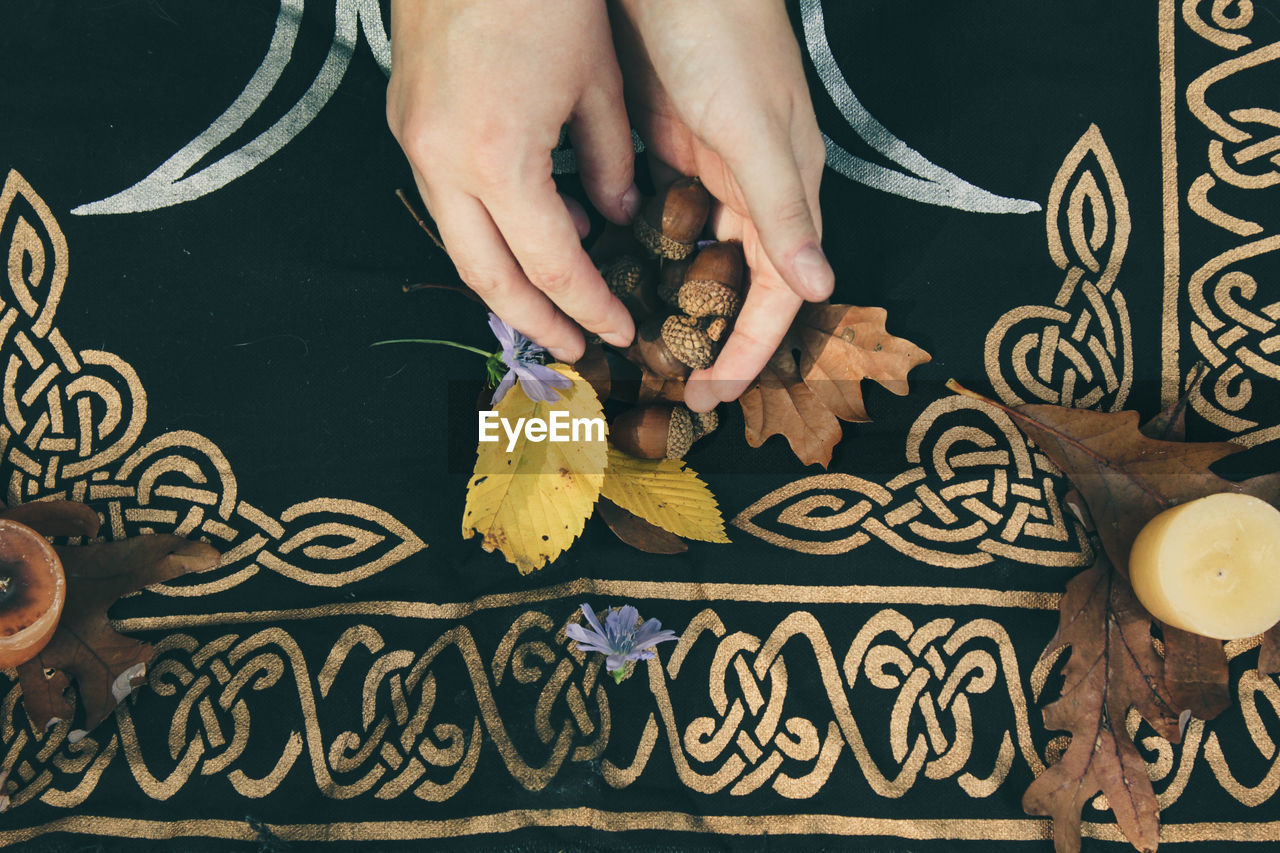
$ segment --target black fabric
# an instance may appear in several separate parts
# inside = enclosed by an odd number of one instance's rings
[[[459,534],[482,367],[475,355],[437,347],[369,347],[376,340],[426,336],[491,347],[483,309],[458,294],[403,286],[456,281],[451,267],[394,196],[413,179],[384,121],[385,75],[363,33],[333,94],[276,153],[220,188],[176,204],[124,213],[73,212],[138,184],[245,95],[285,14],[263,0],[184,3],[8,3],[0,11],[0,163],[16,196],[0,226],[0,245],[11,246],[25,217],[51,260],[65,236],[67,283],[43,332],[9,283],[0,298],[20,311],[1,353],[20,398],[40,374],[15,339],[21,329],[49,364],[58,360],[50,329],[123,399],[92,398],[93,449],[120,452],[70,475],[67,460],[87,457],[73,400],[96,392],[55,376],[73,451],[25,446],[46,392],[21,403],[23,425],[8,419],[0,476],[11,502],[59,494],[86,499],[104,514],[107,536],[179,529],[237,555],[226,566],[172,585],[227,584],[188,596],[145,591],[111,609],[120,628],[159,645],[147,686],[78,746],[31,730],[11,677],[0,683],[10,808],[0,819],[0,841],[24,850],[914,850],[1050,850],[1049,821],[1025,816],[1019,800],[1047,756],[1061,753],[1039,714],[1061,683],[1059,659],[1038,697],[1033,667],[1057,627],[1056,597],[1089,556],[1070,519],[1059,538],[1028,533],[1024,523],[1050,525],[1066,483],[988,413],[945,407],[947,377],[1012,401],[1035,399],[1015,369],[1017,341],[1086,329],[1078,344],[1102,406],[1153,414],[1203,356],[1193,339],[1192,274],[1217,255],[1275,233],[1275,189],[1216,185],[1206,197],[1250,231],[1241,235],[1188,202],[1216,136],[1188,106],[1193,80],[1280,37],[1275,7],[1260,0],[1237,30],[1216,22],[1209,4],[1077,2],[825,3],[825,37],[862,106],[899,141],[987,197],[1039,205],[1029,212],[982,213],[910,198],[908,169],[847,121],[806,51],[819,124],[837,147],[899,176],[878,190],[829,167],[822,190],[826,250],[838,274],[835,301],[886,307],[889,329],[932,353],[903,398],[866,383],[872,424],[847,425],[829,471],[800,465],[780,437],[749,449],[737,406],[721,406],[722,427],[686,458],[716,492],[734,542],[662,558],[627,549],[596,518],[566,556],[528,577]],[[1254,681],[1257,651],[1245,644],[1232,660],[1233,708],[1205,726],[1193,722],[1188,748],[1141,741],[1160,792],[1175,789],[1163,814],[1167,841],[1198,840],[1215,850],[1280,840],[1274,740],[1280,728],[1275,678]],[[1243,474],[1276,469],[1277,372],[1263,341],[1273,334],[1277,255],[1266,246],[1236,264],[1257,286],[1209,305],[1243,304],[1249,363],[1227,344],[1204,384],[1209,402],[1190,416],[1191,438],[1249,437]],[[670,628],[707,627],[673,675],[672,649],[619,685],[568,655],[560,629],[584,600],[599,609],[629,601]],[[301,101],[357,4],[306,4],[291,57],[257,110],[177,178],[253,152],[255,139]],[[1210,90],[1212,109],[1275,108],[1275,60],[1264,59]],[[981,476],[992,491],[1002,476],[1023,490],[976,511],[957,493],[939,514],[918,492]],[[1070,242],[1070,192],[1092,181],[1096,203],[1081,215],[1086,235],[1106,210],[1093,271]],[[862,630],[876,619],[884,673],[840,674]],[[1089,808],[1084,850],[1125,849],[1109,811]],[[1096,285],[1109,257],[1117,263],[1112,287],[1090,304],[1079,288],[1054,305],[1072,267]],[[1229,154],[1275,135],[1266,115],[1227,118],[1248,136],[1225,140]],[[734,706],[746,715],[703,762],[694,755]],[[769,637],[784,640],[777,668],[743,681]],[[766,743],[751,745],[772,690],[782,709]],[[499,658],[504,637],[527,653],[528,683]],[[1096,355],[1100,304],[1116,322],[1112,354]],[[994,685],[980,691],[962,656],[983,652]],[[1040,383],[1058,393],[1073,363],[1062,351]],[[834,765],[776,740],[833,743]],[[894,660],[929,673],[916,701]],[[386,10],[362,4],[360,25],[385,33]],[[622,780],[648,730],[654,737],[638,777]],[[954,531],[980,523],[987,532],[946,540],[911,527]],[[1056,178],[1067,189],[1056,218],[1045,222]],[[1168,258],[1173,258],[1176,313],[1164,305]],[[721,680],[714,652],[742,643]],[[751,774],[774,755],[782,762],[749,792]],[[898,790],[892,784],[915,749],[924,756]],[[786,786],[811,772],[827,775],[811,792]],[[1164,188],[1171,138],[1176,145],[1176,188]],[[865,499],[868,516],[823,525]],[[1165,215],[1166,190],[1177,203],[1177,244]],[[1005,743],[1007,774],[984,791]],[[1265,155],[1237,168],[1275,177]],[[1042,514],[1009,527],[1018,502]],[[842,701],[866,746],[856,756]],[[978,542],[1024,548],[1018,559]],[[1107,368],[1131,385],[1107,387]],[[805,7],[790,7],[801,37]]]

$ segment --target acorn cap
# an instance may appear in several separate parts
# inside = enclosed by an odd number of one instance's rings
[[[641,259],[633,255],[625,255],[601,267],[601,274],[612,293],[620,299],[624,300],[633,294],[639,285],[644,271]]]
[[[697,238],[704,226],[710,211],[711,197],[698,178],[681,178],[670,185],[663,192],[651,199],[634,223],[635,236],[651,253],[667,258],[678,259],[686,257],[694,251]]]
[[[736,316],[741,308],[741,299],[737,292],[718,282],[700,280],[698,281],[687,281],[679,288],[677,304],[681,311],[693,318],[717,317],[722,318]]]
[[[668,427],[666,457],[672,459],[681,459],[686,455],[694,440],[694,429],[690,411],[684,405],[675,405],[672,409]]]
[[[601,274],[610,290],[627,308],[638,323],[658,311],[656,295],[656,271],[651,259],[633,255],[625,255],[601,267]]]
[[[695,319],[683,315],[673,314],[664,320],[661,331],[661,338],[674,357],[682,363],[694,369],[701,369],[710,367],[714,360],[713,344],[706,332]]]
[[[707,325],[706,329],[708,337],[715,343],[719,343],[722,339],[727,331],[728,327],[728,320],[723,316],[716,316]]]
[[[685,276],[688,265],[688,260],[666,260],[662,264],[657,292],[658,297],[665,303],[674,308],[678,306],[678,293],[685,280]]]
[[[718,428],[719,422],[718,413],[716,409],[712,409],[711,411],[703,413],[695,412],[690,412],[691,419],[693,430],[693,437],[695,441],[704,437]]]

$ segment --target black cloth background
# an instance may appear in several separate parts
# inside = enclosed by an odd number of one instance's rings
[[[723,426],[687,457],[716,493],[727,520],[745,513],[729,547],[692,543],[686,555],[658,558],[626,549],[596,519],[566,556],[528,577],[458,535],[481,368],[475,356],[442,348],[368,347],[380,339],[434,336],[489,347],[484,311],[454,293],[402,291],[408,283],[453,281],[452,269],[393,195],[413,181],[384,120],[385,79],[363,34],[331,99],[276,153],[225,186],[180,204],[123,214],[75,215],[71,210],[131,187],[208,127],[242,92],[263,59],[280,8],[267,1],[19,3],[0,10],[0,172],[15,172],[48,207],[68,246],[68,274],[53,324],[71,349],[110,353],[134,370],[144,398],[125,396],[124,412],[145,410],[141,430],[120,457],[78,477],[47,474],[52,453],[35,454],[36,475],[6,455],[0,473],[13,501],[58,494],[84,497],[127,532],[174,529],[194,506],[224,527],[192,530],[241,557],[212,578],[248,577],[202,595],[137,594],[112,608],[120,626],[162,646],[146,688],[78,750],[65,744],[44,756],[8,680],[2,739],[13,807],[0,817],[0,841],[25,849],[469,849],[1050,850],[1048,822],[1024,816],[1019,801],[1034,772],[1018,734],[1019,697],[1037,762],[1053,751],[1039,714],[1060,680],[1033,699],[1033,666],[1057,626],[1056,596],[1086,557],[1074,527],[1059,541],[1011,541],[1053,556],[959,564],[984,552],[968,540],[927,541],[892,519],[879,527],[936,554],[927,559],[880,536],[840,549],[860,527],[799,529],[780,509],[807,494],[826,495],[825,517],[862,498],[850,481],[811,482],[758,511],[752,505],[822,470],[800,466],[781,438],[749,450],[736,406],[722,406]],[[1246,238],[1198,216],[1186,201],[1212,136],[1187,107],[1186,86],[1207,69],[1280,38],[1275,7],[1258,1],[1244,29],[1209,28],[1251,43],[1225,48],[1196,32],[1173,3],[825,3],[825,30],[842,72],[869,113],[914,150],[991,195],[1048,206],[1055,179],[1089,172],[1116,223],[1112,162],[1132,226],[1113,287],[1123,291],[1131,332],[1115,346],[1132,357],[1131,388],[1101,398],[1152,415],[1169,392],[1164,295],[1167,256],[1161,90],[1161,29],[1173,33],[1180,275],[1173,385],[1197,362],[1186,280],[1209,257],[1275,231],[1274,189],[1214,189],[1209,198],[1261,231]],[[757,689],[782,691],[782,720],[804,718],[822,740],[835,720],[830,690],[844,691],[871,761],[891,780],[903,764],[889,733],[902,688],[825,680],[811,637],[821,635],[838,667],[866,622],[891,610],[914,626],[950,619],[936,646],[969,624],[996,624],[987,636],[997,686],[968,696],[973,758],[889,794],[877,793],[847,742],[815,792],[785,797],[771,780],[808,773],[816,759],[788,757],[751,793],[730,792],[767,755],[731,743],[702,765],[690,758],[691,720],[721,718],[710,679],[716,640],[694,643],[678,678],[642,671],[622,684],[585,687],[587,733],[563,683],[553,687],[546,737],[536,718],[556,666],[570,660],[572,685],[589,677],[554,635],[584,599],[599,608],[629,601],[680,633],[704,610],[758,644],[797,614],[810,614],[817,633],[785,640],[786,687],[770,674]],[[873,189],[829,168],[822,189],[827,252],[838,274],[835,301],[887,307],[890,329],[931,352],[906,398],[867,388],[874,423],[848,426],[829,470],[883,487],[916,465],[929,486],[944,485],[930,455],[951,423],[987,434],[1008,459],[1020,452],[978,411],[931,412],[949,376],[986,391],[1011,370],[1010,342],[987,357],[993,325],[1017,307],[1052,304],[1064,278],[1045,235],[1067,230],[1067,214],[972,212]],[[1199,755],[1172,748],[1173,766],[1192,768],[1162,820],[1214,848],[1280,840],[1275,750],[1257,739],[1280,731],[1275,683],[1256,693],[1260,725],[1241,715],[1257,652],[1246,646],[1232,660],[1234,707],[1197,733]],[[307,3],[291,59],[259,109],[186,172],[197,172],[252,141],[303,97],[335,39],[334,6]],[[140,468],[124,470],[130,453],[178,430],[204,437],[172,445],[197,464],[216,500],[140,494]],[[419,738],[475,748],[475,767],[458,790],[431,798],[385,787],[418,754],[425,779],[457,779],[459,758],[426,761]],[[550,651],[544,670],[527,684],[492,665],[504,635],[523,616]],[[1251,370],[1250,428],[1193,413],[1192,438],[1215,438],[1276,425],[1276,378]],[[838,146],[887,170],[903,170],[849,126],[809,63],[819,124]],[[1275,62],[1243,72],[1216,90],[1231,108],[1273,106]],[[432,698],[397,681],[444,635],[458,642],[430,664]],[[681,778],[675,754],[708,775],[737,755],[746,768],[712,792]],[[1109,812],[1088,809],[1085,850],[1124,849]],[[1253,317],[1277,298],[1274,254],[1245,262],[1258,287]],[[648,724],[658,734],[640,775],[624,785],[607,781],[602,765],[629,766]],[[1064,481],[1039,470],[1013,476],[1045,513]],[[1013,755],[995,789],[975,796],[956,780],[990,775],[1006,735]],[[946,744],[965,726],[936,701],[954,658],[928,684]],[[906,740],[938,759],[923,711],[907,712]],[[278,536],[244,513],[218,514],[232,484],[234,496],[278,524]],[[308,542],[337,549],[353,531],[373,531],[345,556],[304,558]],[[555,758],[557,737],[585,750],[603,730],[610,736],[599,754]],[[225,691],[261,654],[272,676]],[[750,691],[729,666],[728,698],[750,707]],[[1264,434],[1245,467],[1276,468]],[[671,738],[653,684],[668,689],[677,733]],[[82,755],[103,759],[99,779],[83,784]],[[293,763],[273,785],[254,788],[289,753]],[[893,508],[912,500],[912,481],[890,488]],[[423,707],[428,734],[400,740]],[[1063,166],[1081,140],[1092,142],[1075,170]],[[379,779],[357,793],[340,790],[374,772]],[[933,526],[958,528],[981,519],[971,513]],[[1240,390],[1235,375],[1226,378],[1218,402]],[[0,227],[7,247],[17,227],[12,215]],[[923,452],[907,459],[914,424]],[[1207,389],[1236,362],[1214,366]],[[24,357],[10,336],[2,358]],[[12,209],[40,221],[22,197]],[[1156,791],[1176,784],[1167,768]]]

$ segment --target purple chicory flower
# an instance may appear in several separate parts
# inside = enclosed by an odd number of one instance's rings
[[[637,609],[630,605],[608,611],[603,628],[589,604],[583,603],[581,607],[589,628],[572,623],[566,627],[566,634],[584,651],[606,654],[605,670],[614,675],[615,681],[620,682],[626,673],[629,662],[654,658],[656,653],[652,650],[656,643],[679,639],[674,631],[662,629],[659,620],[652,618],[641,624]]]
[[[527,338],[494,314],[489,312],[489,325],[502,347],[501,355],[494,354],[508,368],[492,395],[492,405],[498,404],[518,379],[526,395],[533,401],[550,403],[561,399],[557,389],[566,389],[572,385],[572,380],[538,360],[547,351]]]

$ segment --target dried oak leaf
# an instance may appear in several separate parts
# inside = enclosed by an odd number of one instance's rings
[[[1082,808],[1100,791],[1105,794],[1124,834],[1141,851],[1155,851],[1159,834],[1159,807],[1145,763],[1124,727],[1129,708],[1135,708],[1159,734],[1174,743],[1181,739],[1180,717],[1164,687],[1162,661],[1155,651],[1149,631],[1150,618],[1138,602],[1126,578],[1117,573],[1102,552],[1092,567],[1069,581],[1061,606],[1059,631],[1049,647],[1071,646],[1061,697],[1043,710],[1046,728],[1071,732],[1071,742],[1061,759],[1038,776],[1023,796],[1024,810],[1053,818],[1055,846],[1058,853],[1074,853],[1081,849],[1080,828]]]
[[[107,610],[119,597],[147,586],[218,565],[220,554],[210,545],[164,534],[139,536],[114,542],[56,548],[67,576],[67,599],[61,619],[52,640],[38,656],[17,668],[26,710],[34,726],[43,731],[58,719],[73,720],[75,709],[65,694],[71,680],[75,680],[85,712],[85,729],[92,729],[112,713],[119,701],[145,679],[145,667],[153,652],[150,644],[118,634],[108,622]]]
[[[912,368],[930,360],[930,355],[911,342],[888,333],[885,327],[887,312],[880,308],[821,303],[801,309],[783,342],[755,382],[741,398],[747,442],[756,448],[772,435],[783,434],[802,463],[828,465],[842,432],[838,421],[863,422],[870,420],[863,401],[861,381],[870,378],[897,395],[907,394],[907,375]]]

